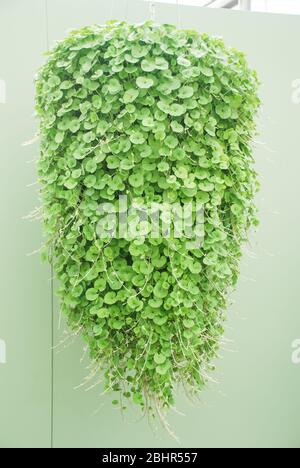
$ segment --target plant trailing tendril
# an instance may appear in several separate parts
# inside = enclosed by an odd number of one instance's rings
[[[107,389],[121,394],[113,403],[122,404],[127,399],[132,400],[151,414],[173,405],[175,385],[181,383],[190,395],[196,395],[205,385],[213,360],[217,356],[229,291],[237,283],[242,244],[247,238],[248,230],[257,223],[254,198],[258,185],[253,163],[251,144],[255,131],[255,116],[259,105],[257,75],[248,67],[244,54],[226,47],[221,39],[168,25],[158,25],[148,22],[141,25],[131,25],[124,22],[110,22],[102,26],[93,26],[74,31],[49,52],[47,61],[38,74],[36,84],[36,109],[40,119],[41,153],[38,165],[49,260],[53,262],[60,285],[61,308],[72,330],[80,331],[90,350],[91,357],[105,377]],[[104,202],[116,204],[120,194],[127,194],[130,201],[168,203],[194,201],[204,206],[204,244],[199,249],[188,249],[186,239],[174,238],[102,239],[97,236],[98,206]]]

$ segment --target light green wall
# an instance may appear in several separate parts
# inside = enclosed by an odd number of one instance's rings
[[[38,0],[16,1],[0,0],[0,77],[6,84],[6,103],[0,103],[0,196],[1,211],[0,254],[1,263],[0,276],[1,291],[0,298],[0,337],[5,343],[7,364],[0,364],[0,447],[44,447],[50,444],[51,347],[50,340],[51,318],[50,271],[48,267],[41,266],[38,255],[28,257],[27,255],[41,246],[41,225],[21,219],[38,205],[37,186],[26,187],[36,181],[35,165],[27,162],[36,158],[38,153],[38,145],[23,147],[22,143],[32,139],[35,131],[35,124],[33,116],[33,99],[34,93],[33,78],[37,68],[41,62],[41,56],[46,47],[44,3]]]
[[[242,266],[242,276],[229,311],[225,345],[215,378],[219,383],[211,383],[196,408],[179,395],[177,407],[185,416],[170,413],[170,423],[185,447],[300,447],[300,365],[292,364],[292,342],[300,337],[299,252],[300,225],[298,207],[300,192],[298,177],[300,172],[299,139],[300,105],[292,102],[292,82],[300,76],[298,49],[300,37],[300,17],[248,13],[180,7],[181,26],[222,36],[227,43],[245,51],[253,67],[258,70],[262,83],[261,93],[264,104],[260,116],[260,135],[256,144],[255,157],[262,181],[262,190],[258,198],[262,221],[259,231],[250,241]],[[8,342],[8,363],[0,366],[0,425],[0,446],[36,446],[50,443],[51,374],[50,367],[51,309],[47,268],[41,267],[37,257],[25,258],[25,253],[35,249],[40,240],[40,226],[19,220],[36,202],[35,190],[24,187],[34,179],[33,168],[24,162],[35,156],[35,148],[20,148],[20,142],[29,138],[33,131],[32,106],[32,77],[46,45],[45,1],[29,0],[25,2],[4,0],[0,6],[0,38],[1,60],[0,75],[7,74],[8,89],[12,89],[12,102],[0,107],[0,117],[4,122],[4,133],[1,127],[1,184],[4,221],[1,235],[2,263],[1,278],[4,291],[1,296],[0,337]],[[119,413],[111,407],[110,397],[100,398],[101,386],[88,392],[74,389],[87,374],[88,361],[80,362],[83,346],[79,339],[59,353],[54,351],[53,435],[54,447],[177,447],[176,443],[159,428],[154,436],[146,421],[138,421],[139,414],[131,410],[123,421]],[[149,7],[141,1],[61,0],[48,0],[48,30],[50,45],[56,39],[62,39],[69,29],[113,18],[141,22],[149,17]],[[156,21],[178,23],[177,6],[157,5]],[[63,328],[58,331],[58,307],[56,303],[55,314],[55,344],[64,339]],[[5,49],[4,40],[15,27],[19,33]]]

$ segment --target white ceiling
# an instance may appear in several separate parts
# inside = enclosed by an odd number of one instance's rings
[[[251,7],[252,11],[260,11],[276,13],[300,14],[300,0],[251,0]],[[181,5],[205,6],[214,7],[225,7],[229,5],[232,7],[233,2],[239,3],[239,0],[158,0],[158,2],[167,3],[177,3]]]

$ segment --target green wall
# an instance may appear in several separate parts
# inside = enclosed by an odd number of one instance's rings
[[[262,190],[258,197],[262,221],[258,234],[254,235],[245,250],[241,279],[229,310],[227,327],[221,359],[217,363],[216,383],[212,382],[202,395],[199,404],[194,408],[179,392],[177,409],[186,415],[170,414],[170,423],[185,447],[300,447],[300,365],[292,362],[292,342],[300,337],[299,254],[300,223],[298,211],[300,162],[299,141],[300,103],[292,100],[293,82],[300,78],[298,47],[300,36],[300,17],[249,13],[181,7],[179,22],[177,6],[159,4],[156,8],[156,21],[169,22],[222,36],[227,43],[245,51],[253,67],[258,70],[262,83],[261,93],[264,104],[260,116],[260,134],[255,145],[255,156],[262,183]],[[35,130],[33,114],[33,77],[36,69],[43,61],[42,52],[57,39],[62,39],[69,29],[113,18],[140,22],[150,17],[148,5],[138,0],[110,2],[97,0],[2,0],[0,4],[0,78],[6,82],[6,104],[0,102],[1,196],[2,211],[1,252],[0,340],[6,343],[7,363],[1,365],[1,341],[0,350],[0,447],[71,447],[178,447],[159,426],[154,433],[134,409],[123,420],[119,412],[112,408],[109,397],[100,398],[101,385],[87,392],[83,389],[74,390],[88,373],[88,360],[80,361],[84,349],[80,339],[62,345],[51,352],[51,275],[48,267],[40,265],[39,257],[25,255],[41,246],[41,225],[21,219],[38,204],[36,186],[26,188],[35,178],[34,164],[25,163],[37,157],[38,146],[21,147],[21,143],[31,138]],[[56,302],[54,309],[54,345],[65,339],[63,323],[58,330],[59,310]]]
[[[51,381],[51,314],[50,271],[48,267],[41,266],[38,256],[26,256],[39,247],[41,243],[41,223],[27,221],[23,218],[38,205],[37,186],[26,187],[36,181],[35,166],[30,162],[38,156],[38,145],[23,147],[22,143],[32,139],[35,131],[35,122],[33,116],[33,99],[34,95],[33,78],[46,46],[45,24],[45,12],[43,2],[36,0],[28,1],[0,1],[0,77],[5,84],[6,96],[2,96],[0,107],[0,192],[1,216],[0,247],[1,268],[0,273],[1,292],[0,297],[0,338],[6,349],[6,364],[0,364],[0,447],[41,447],[49,445],[51,412],[50,413]]]

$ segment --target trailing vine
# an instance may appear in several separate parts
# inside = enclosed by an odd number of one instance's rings
[[[251,142],[255,132],[255,117],[259,105],[257,74],[248,67],[244,53],[225,47],[221,39],[168,25],[157,25],[151,22],[133,26],[125,22],[111,22],[74,31],[48,53],[48,60],[38,73],[36,84],[36,108],[40,120],[41,152],[38,166],[49,261],[53,262],[60,287],[61,308],[71,329],[82,334],[98,370],[105,378],[105,389],[119,394],[112,402],[124,408],[126,400],[135,402],[151,415],[174,405],[174,386],[181,383],[191,397],[203,388],[213,367],[212,361],[217,356],[222,333],[228,294],[238,280],[242,245],[250,228],[257,223],[254,199],[258,186],[252,155]],[[137,239],[100,238],[97,233],[99,203],[110,202],[117,208],[120,194],[127,194],[131,203],[169,203],[194,201],[204,207],[204,242],[201,248],[188,249],[186,239],[141,236]]]

